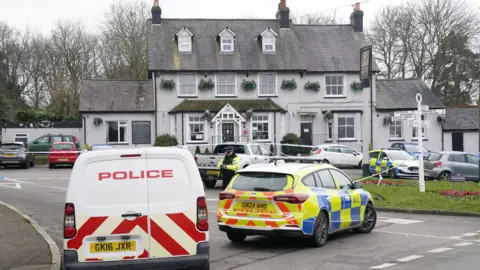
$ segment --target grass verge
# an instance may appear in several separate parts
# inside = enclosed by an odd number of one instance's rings
[[[35,165],[47,165],[48,163],[48,156],[46,155],[42,156],[36,155],[34,157],[34,161]]]
[[[426,181],[425,193],[419,192],[418,181],[408,181],[383,179],[382,183],[379,187],[373,183],[367,181],[363,188],[371,193],[374,198],[375,205],[378,207],[415,210],[423,210],[446,211],[468,213],[480,214],[480,196],[477,195],[460,197],[439,195],[440,190],[454,190],[451,182]],[[465,191],[480,191],[480,184],[471,182],[465,182]],[[461,191],[461,184],[457,183],[455,190]]]

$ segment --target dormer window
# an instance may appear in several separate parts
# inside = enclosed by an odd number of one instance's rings
[[[276,36],[278,36],[278,35],[275,31],[270,28],[268,28],[262,33],[261,34],[262,44],[262,48],[263,52],[267,53],[271,53],[276,51]]]
[[[234,44],[235,37],[235,33],[232,31],[227,27],[226,29],[221,32],[218,36],[220,40],[220,48],[222,53],[230,53],[234,52],[234,48],[235,42]]]
[[[192,50],[192,44],[193,34],[185,27],[176,34],[178,45],[178,51],[181,52],[191,52]]]

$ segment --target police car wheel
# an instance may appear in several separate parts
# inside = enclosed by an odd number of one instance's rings
[[[328,235],[329,224],[328,223],[328,219],[325,213],[322,210],[319,215],[316,221],[315,226],[313,237],[313,246],[316,247],[321,247],[325,245],[327,241]]]
[[[395,169],[392,167],[388,168],[390,169],[388,173],[389,178],[396,178]]]
[[[366,207],[364,215],[364,220],[361,226],[354,231],[357,233],[361,233],[363,234],[370,233],[375,227],[377,219],[377,214],[375,209],[371,203],[368,203]]]
[[[227,232],[227,236],[231,242],[238,243],[242,242],[246,239],[246,235],[241,233],[235,232]]]

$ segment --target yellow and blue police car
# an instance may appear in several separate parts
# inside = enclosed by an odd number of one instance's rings
[[[371,174],[376,174],[383,173],[381,174],[390,178],[411,177],[418,177],[419,173],[419,160],[414,157],[405,151],[401,150],[381,149],[383,150],[374,150],[369,152],[369,169]]]
[[[363,189],[360,182],[354,182],[342,171],[328,164],[283,163],[283,164],[270,163],[253,165],[238,171],[226,189],[219,194],[219,206],[217,214],[217,221],[220,230],[226,233],[231,242],[242,242],[250,235],[272,235],[309,237],[316,248],[325,245],[328,235],[337,232],[352,229],[359,233],[368,233],[372,231],[376,224],[377,217],[371,194]]]

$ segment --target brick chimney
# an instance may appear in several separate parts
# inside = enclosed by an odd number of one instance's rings
[[[153,6],[151,10],[152,16],[152,24],[161,24],[161,13],[162,11],[159,5],[159,0],[154,0],[154,2]]]
[[[286,4],[286,0],[280,0],[280,2],[278,6],[278,10],[276,16],[277,20],[279,21],[280,27],[281,29],[290,28],[290,10],[287,6]]]
[[[353,28],[354,32],[363,32],[363,17],[364,13],[363,12],[360,8],[360,3],[355,3],[355,7],[354,10],[350,16],[350,21]]]

